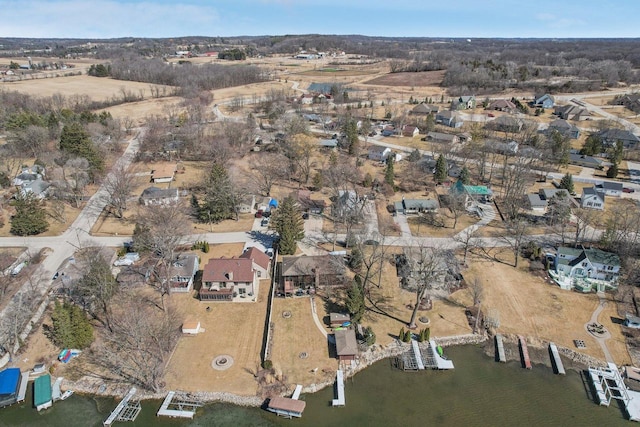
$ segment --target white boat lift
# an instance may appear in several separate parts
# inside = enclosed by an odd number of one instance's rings
[[[173,391],[169,391],[156,415],[159,416],[165,416],[175,418],[187,418],[192,419],[195,413],[197,408],[202,406],[201,402],[196,400],[188,395]]]
[[[142,408],[139,400],[136,401],[132,400],[137,391],[136,387],[132,387],[125,397],[123,398],[109,416],[103,423],[105,427],[110,426],[116,421],[135,421]]]

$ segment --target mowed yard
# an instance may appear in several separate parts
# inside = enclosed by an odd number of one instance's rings
[[[253,375],[260,369],[260,359],[269,288],[269,280],[261,280],[258,298],[255,303],[201,302],[191,294],[180,295],[175,293],[171,297],[187,320],[197,320],[206,331],[195,336],[185,336],[181,337],[168,365],[165,377],[166,388],[170,390],[228,392],[240,395],[253,396],[257,391],[257,383]],[[221,354],[233,357],[233,365],[225,370],[216,370],[212,368],[212,360]],[[210,306],[210,311],[205,310]]]
[[[589,321],[599,302],[597,295],[563,290],[549,280],[547,281],[528,272],[528,260],[522,260],[518,269],[510,265],[474,256],[470,262],[470,268],[462,273],[469,284],[478,277],[484,285],[484,296],[482,300],[482,309],[484,313],[491,313],[499,318],[500,324],[496,331],[505,334],[520,334],[526,336],[530,342],[539,344],[543,341],[552,341],[561,346],[604,360],[604,354],[594,338],[585,330],[584,325]],[[598,322],[602,324],[610,331],[612,338],[607,341],[607,346],[618,366],[630,362],[630,357],[627,351],[621,327],[613,322],[611,318],[617,318],[616,305],[612,294],[606,294],[607,304],[598,317]],[[466,304],[470,303],[469,294],[452,295],[452,298]],[[587,347],[583,349],[576,349],[573,340],[584,340]]]

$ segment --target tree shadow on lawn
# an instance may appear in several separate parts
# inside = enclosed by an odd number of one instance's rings
[[[370,305],[366,307],[366,310],[372,313],[384,316],[397,321],[403,324],[407,324],[408,321],[403,320],[390,313],[390,311],[394,310],[394,307],[390,304],[391,298],[382,297],[378,300],[374,300],[371,295],[367,295],[366,298]]]
[[[475,255],[481,259],[488,261],[495,262],[506,265],[513,266],[513,262],[506,261],[498,257],[500,255],[506,250],[511,250],[508,248],[502,247],[496,248],[480,247],[476,247],[469,250],[469,253]],[[496,253],[492,253],[492,249],[496,249],[497,251]]]

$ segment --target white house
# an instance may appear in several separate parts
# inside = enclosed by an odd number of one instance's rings
[[[581,201],[581,207],[584,208],[604,210],[605,198],[605,192],[601,191],[594,187],[585,187],[582,192]]]
[[[554,262],[554,271],[552,276],[562,289],[570,289],[575,288],[584,292],[588,292],[592,290],[603,291],[608,288],[614,290],[617,286],[617,282],[620,275],[620,260],[618,255],[598,249],[594,249],[559,247]]]
[[[139,199],[140,204],[147,206],[150,205],[165,205],[173,203],[177,203],[179,200],[179,193],[177,188],[163,189],[153,186],[144,189]]]
[[[385,161],[391,153],[391,149],[387,147],[380,146],[374,145],[369,148],[368,153],[368,159],[376,161]]]
[[[170,282],[171,292],[181,292],[183,293],[188,292],[192,289],[194,278],[199,269],[199,258],[196,254],[190,253],[179,254],[178,258],[174,261],[170,270],[171,276]]]
[[[48,182],[44,181],[44,167],[35,164],[32,168],[23,168],[20,174],[15,177],[13,181],[13,185],[19,188],[22,195],[25,196],[30,193],[32,194],[37,198],[42,199],[46,197],[50,186]]]
[[[617,197],[621,197],[623,190],[623,183],[608,181],[604,181],[600,184],[596,185],[596,189],[605,193],[606,196]]]

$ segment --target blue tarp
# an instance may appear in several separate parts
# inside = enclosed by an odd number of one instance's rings
[[[269,202],[269,206],[272,207],[273,207],[277,208],[278,206],[278,201],[275,199],[271,198]]]
[[[8,395],[13,394],[16,392],[21,375],[20,368],[9,368],[0,372],[0,395]]]

